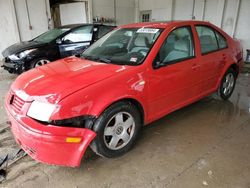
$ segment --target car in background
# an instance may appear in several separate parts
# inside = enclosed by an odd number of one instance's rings
[[[6,98],[5,105],[11,123],[11,128],[17,142],[31,157],[39,161],[51,164],[70,166],[79,166],[87,147],[91,148],[98,155],[110,158],[121,156],[131,149],[139,135],[141,127],[150,123],[174,111],[201,99],[217,91],[219,97],[224,100],[228,99],[233,93],[237,77],[241,69],[243,61],[242,57],[243,53],[240,43],[215,26],[208,22],[198,21],[174,21],[162,23],[138,23],[121,26],[107,34],[84,51],[81,57],[68,57],[23,73],[14,81]]]
[[[84,50],[94,42],[115,28],[115,26],[111,26],[99,24],[75,24],[73,25],[68,25],[53,29],[48,31],[33,39],[32,40],[15,44],[9,47],[2,52],[3,58],[3,68],[11,73],[17,73],[19,74],[35,67],[43,65],[55,60],[69,56],[81,54]]]

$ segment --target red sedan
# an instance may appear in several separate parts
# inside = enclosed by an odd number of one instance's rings
[[[182,107],[190,104],[217,91],[218,95],[225,100],[229,98],[233,92],[236,80],[242,65],[242,48],[238,41],[233,39],[220,29],[210,23],[198,21],[174,21],[162,23],[140,23],[121,26],[99,40],[84,52],[80,58],[74,57],[69,57],[24,73],[18,77],[12,85],[6,99],[6,107],[9,117],[12,130],[16,140],[20,145],[32,158],[45,163],[68,166],[79,166],[85,151],[88,146],[99,155],[110,158],[119,156],[130,150],[135,142],[141,127],[170,113]]]

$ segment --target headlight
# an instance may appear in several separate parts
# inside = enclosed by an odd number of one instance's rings
[[[53,104],[46,103],[37,101],[33,101],[28,111],[27,115],[30,117],[34,118],[34,119],[42,121],[47,122],[49,121],[52,114],[56,108],[57,106]]]
[[[31,52],[37,49],[28,49],[30,50],[26,50],[20,53],[11,55],[8,57],[12,60],[19,60],[24,58]]]

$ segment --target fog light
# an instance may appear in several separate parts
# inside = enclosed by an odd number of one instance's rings
[[[67,137],[66,140],[67,143],[80,143],[81,142],[81,138],[77,137]]]

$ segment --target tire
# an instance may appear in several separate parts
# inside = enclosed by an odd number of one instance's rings
[[[133,146],[135,142],[142,125],[142,122],[140,114],[137,108],[132,104],[128,102],[117,102],[106,109],[100,116],[94,124],[93,129],[97,134],[96,138],[92,142],[90,146],[93,151],[97,154],[101,156],[109,158],[118,157],[128,152]]]
[[[218,89],[217,93],[220,98],[224,100],[226,100],[230,98],[234,90],[236,81],[236,75],[237,75],[235,71],[231,68],[229,68],[223,77],[219,88]]]
[[[46,58],[38,58],[40,59],[36,59],[32,61],[30,65],[30,69],[40,66],[44,65],[50,62],[51,61]]]

